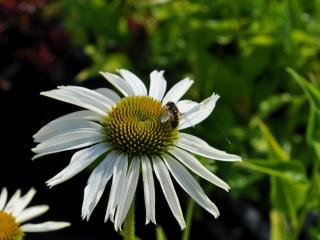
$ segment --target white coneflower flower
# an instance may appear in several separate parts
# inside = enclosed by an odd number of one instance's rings
[[[127,70],[119,70],[120,76],[106,72],[100,72],[125,97],[121,98],[116,92],[106,88],[91,90],[76,86],[62,86],[57,89],[40,93],[42,95],[82,107],[88,110],[78,111],[61,117],[49,123],[38,131],[34,136],[35,142],[39,143],[33,150],[36,154],[33,159],[49,154],[69,150],[83,148],[74,154],[68,166],[46,183],[51,187],[64,182],[88,167],[92,163],[98,160],[98,165],[91,174],[84,192],[84,197],[82,209],[82,217],[88,219],[102,195],[108,181],[112,178],[111,186],[105,219],[111,219],[114,223],[116,230],[120,229],[134,197],[141,167],[144,189],[146,216],[146,223],[152,222],[156,224],[155,211],[155,194],[153,170],[160,184],[166,199],[172,212],[182,229],[186,226],[177,195],[171,179],[170,173],[187,193],[200,205],[217,218],[220,213],[215,205],[206,195],[198,183],[185,167],[201,177],[228,191],[229,185],[209,171],[194,157],[192,153],[212,159],[227,161],[234,161],[241,160],[239,156],[229,154],[211,147],[203,140],[195,136],[180,131],[199,123],[208,117],[212,112],[219,97],[215,94],[199,103],[188,100],[180,100],[194,82],[187,77],[176,84],[165,94],[167,83],[163,76],[163,71],[153,71],[150,75],[150,84],[149,93],[143,82],[135,75]],[[169,106],[178,108],[171,110]],[[176,111],[178,109],[181,115]]]
[[[33,224],[26,224],[26,222],[43,214],[49,210],[49,206],[45,205],[41,205],[29,207],[27,207],[36,193],[35,189],[31,188],[28,193],[21,197],[21,190],[17,190],[11,198],[7,202],[8,194],[7,189],[3,188],[0,195],[0,240],[18,240],[23,239],[24,233],[29,232],[44,232],[58,230],[70,226],[70,223],[66,222],[48,222]]]

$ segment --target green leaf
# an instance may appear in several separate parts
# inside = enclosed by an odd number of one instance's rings
[[[282,107],[286,104],[288,104],[291,100],[291,95],[287,93],[286,93],[279,95],[275,95],[271,96],[265,100],[260,103],[259,108],[259,115],[262,117],[260,118],[264,118],[268,116]]]
[[[260,46],[264,46],[266,47],[271,45],[275,42],[273,37],[269,35],[259,34],[261,35],[256,35],[252,37],[247,41],[251,44],[252,44]]]
[[[314,142],[313,145],[314,150],[317,156],[319,161],[320,161],[320,142]]]
[[[303,204],[305,200],[309,184],[303,165],[299,162],[289,161],[289,156],[281,147],[266,125],[262,121],[258,119],[258,125],[262,135],[268,146],[268,153],[270,160],[259,161],[244,161],[243,166],[270,175],[271,186],[270,197],[272,205],[274,208],[281,212],[290,219],[293,227],[296,227],[298,223],[297,214],[298,210]]]
[[[276,209],[280,211],[290,218],[292,225],[296,226],[298,222],[297,219],[297,210],[303,205],[309,185],[305,170],[303,166],[300,162],[287,161],[271,160],[247,160],[242,163],[238,165],[261,173],[268,174],[271,178],[271,190],[270,195],[272,206]]]
[[[239,166],[272,176],[288,181],[292,182],[296,184],[307,184],[308,180],[303,166],[300,162],[294,161],[290,161],[283,162],[285,161],[269,160],[246,160],[240,163],[239,162]]]
[[[320,161],[320,112],[316,111],[314,107],[312,106],[310,111],[309,116],[307,128],[307,142],[314,150],[316,154],[319,161]]]
[[[320,112],[320,93],[318,89],[316,88],[304,78],[297,73],[297,72],[290,68],[287,68],[287,71],[294,79],[300,86],[304,91],[309,101],[316,109],[316,110]]]
[[[271,230],[271,235],[270,239],[273,240],[282,240],[287,239],[288,235],[288,225],[286,219],[282,213],[274,209],[270,211]]]
[[[308,184],[297,184],[287,180],[280,179],[275,177],[271,177],[271,191],[270,196],[273,207],[277,209],[286,215],[291,221],[292,226],[295,228],[298,224],[297,213],[299,208],[302,207],[305,202],[306,196],[308,189]]]
[[[159,224],[156,228],[156,239],[159,240],[167,240],[166,234],[165,233],[163,229]]]
[[[320,229],[316,227],[312,228],[311,228],[309,232],[310,237],[311,237],[310,239],[316,240],[320,240]]]
[[[269,148],[269,156],[271,159],[283,161],[287,161],[289,160],[289,156],[287,154],[281,147],[274,137],[269,129],[262,121],[258,119],[258,126],[261,132],[262,136],[267,143]]]
[[[312,178],[310,184],[310,189],[308,197],[308,200],[305,207],[307,209],[316,209],[316,211],[320,212],[320,178],[319,174],[315,174]],[[314,172],[316,172],[315,170]]]
[[[93,64],[79,72],[76,77],[77,82],[78,81],[82,81],[86,80],[90,77],[97,76],[98,72],[100,71],[104,71],[113,72],[117,69],[123,68],[129,65],[129,61],[127,57],[123,54],[120,53],[106,54],[98,47],[91,45],[86,45],[85,50],[86,54],[92,58]]]

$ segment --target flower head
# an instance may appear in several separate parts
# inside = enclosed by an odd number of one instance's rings
[[[50,209],[48,205],[42,205],[30,207],[27,208],[28,204],[30,203],[36,192],[32,187],[25,196],[21,196],[21,191],[17,190],[11,198],[7,202],[8,194],[7,189],[3,188],[0,195],[0,240],[19,240],[23,238],[25,232],[42,232],[58,230],[67,227],[71,224],[67,222],[48,222],[33,224],[26,224],[26,222],[43,214]]]
[[[57,185],[69,179],[83,170],[95,161],[99,163],[91,174],[84,192],[84,199],[82,209],[82,217],[88,219],[101,197],[108,182],[112,178],[110,191],[105,220],[110,218],[114,223],[116,230],[120,229],[132,202],[141,170],[143,179],[146,216],[146,223],[152,222],[156,224],[155,211],[155,200],[154,173],[160,184],[166,199],[172,212],[183,230],[185,224],[178,198],[171,179],[171,174],[184,190],[200,205],[217,218],[220,213],[215,205],[206,195],[198,183],[186,168],[203,178],[225,190],[229,189],[229,185],[209,171],[191,153],[213,159],[227,161],[234,161],[241,160],[239,156],[234,155],[215,149],[203,140],[197,137],[180,131],[189,127],[197,125],[209,116],[214,108],[219,96],[214,94],[200,103],[189,100],[180,100],[194,82],[187,77],[176,84],[166,93],[167,83],[163,76],[163,71],[153,71],[150,75],[150,85],[149,92],[141,80],[135,75],[127,70],[119,70],[120,76],[106,72],[100,73],[125,97],[121,97],[115,92],[106,88],[91,90],[76,86],[62,86],[57,89],[41,93],[42,95],[79,106],[86,109],[63,116],[49,123],[38,131],[34,136],[35,142],[39,143],[33,150],[36,158],[49,154],[69,150],[83,148],[74,154],[68,166],[46,183],[50,186]]]

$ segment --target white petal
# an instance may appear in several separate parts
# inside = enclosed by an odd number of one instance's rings
[[[33,188],[31,188],[27,193],[27,194],[20,198],[20,200],[16,205],[13,210],[12,213],[13,216],[19,216],[19,215],[31,201],[36,193],[36,190]]]
[[[45,223],[31,224],[26,224],[21,226],[21,229],[25,232],[44,232],[53,231],[65,228],[70,226],[71,224],[67,222],[43,222]]]
[[[130,168],[129,168],[126,180],[125,187],[124,196],[122,196],[122,200],[118,208],[115,220],[115,230],[121,229],[121,226],[131,206],[132,202],[136,189],[139,176],[140,166],[140,162],[139,158],[133,158],[131,162]]]
[[[116,160],[118,157],[118,153],[114,152],[110,152],[105,158],[94,170],[91,174],[88,181],[87,185],[84,191],[84,199],[82,207],[82,218],[89,219],[93,210],[99,201],[104,191],[106,185],[112,175]]]
[[[151,221],[155,224],[156,224],[155,213],[155,191],[153,174],[152,169],[150,162],[150,160],[145,156],[141,156],[142,168],[143,181],[144,189],[144,196],[145,202],[146,216],[146,220],[145,224],[147,224]]]
[[[32,151],[40,154],[34,155],[33,159],[46,155],[63,151],[71,150],[89,146],[99,142],[103,142],[104,138],[100,131],[92,130],[77,130],[79,131],[62,134],[51,138],[37,145]]]
[[[40,129],[43,131],[37,133],[34,137],[34,141],[36,142],[40,142],[48,140],[49,138],[68,133],[72,133],[73,132],[90,130],[97,131],[102,131],[102,127],[100,124],[93,122],[81,119],[73,119],[69,120],[65,120],[56,122],[49,127],[44,128]]]
[[[71,120],[95,121],[99,121],[102,119],[101,115],[89,110],[81,110],[83,111],[78,111],[65,115],[54,120],[50,122],[44,126],[32,137],[37,138],[38,138],[43,135],[49,134],[55,131],[56,131],[57,126],[59,126],[64,122],[68,122]]]
[[[120,69],[119,72],[123,79],[125,79],[129,84],[137,97],[138,95],[142,96],[146,96],[147,94],[147,90],[145,85],[140,78],[139,79],[136,75],[129,71],[124,69]]]
[[[184,149],[190,152],[212,159],[224,161],[241,161],[241,158],[238,156],[233,154],[229,154],[223,151],[214,148],[208,145],[200,144],[190,140],[183,137],[181,137],[178,141],[176,145],[179,147]]]
[[[204,166],[193,156],[189,153],[183,150],[178,148],[175,148],[169,151],[173,156],[174,156],[181,162],[191,170],[198,175],[203,178],[215,185],[216,185],[228,191],[230,188],[228,184],[219,178],[211,172]]]
[[[133,96],[135,95],[133,90],[129,84],[129,83],[124,80],[120,77],[114,74],[107,72],[100,72],[100,74],[104,77],[116,88],[126,97],[129,96]]]
[[[219,98],[219,95],[215,94],[212,95],[212,96],[206,99],[196,106],[191,109],[183,115],[182,114],[179,127],[179,131],[180,130],[193,126],[194,126],[199,123],[206,119],[212,112],[215,107],[216,103]]]
[[[51,187],[61,183],[71,178],[86,168],[99,157],[104,153],[109,150],[110,146],[105,144],[106,143],[102,143],[93,146],[89,148],[84,149],[77,152],[73,155],[71,160],[68,166],[51,179],[47,181],[47,185]]]
[[[209,200],[211,199],[208,198],[199,184],[189,172],[177,161],[173,158],[168,155],[166,155],[165,157],[164,155],[164,160],[168,168],[176,180],[185,191],[201,206],[209,212],[216,218],[220,215],[218,209],[214,203]]]
[[[128,157],[124,154],[120,154],[118,158],[114,167],[113,174],[112,184],[109,197],[107,209],[105,217],[105,221],[107,221],[109,217],[114,223],[114,215],[117,207],[123,197],[122,193],[123,193],[125,185],[125,181],[128,163]]]
[[[0,210],[1,212],[4,208],[7,200],[8,194],[8,192],[6,188],[2,188],[2,190],[0,196]]]
[[[196,136],[189,134],[181,132],[179,132],[179,136],[180,138],[185,140],[188,141],[193,142],[200,145],[209,146],[209,144],[207,142],[200,138]]]
[[[162,102],[165,106],[165,104],[170,101],[175,103],[179,101],[179,100],[188,90],[190,88],[194,81],[189,79],[190,78],[185,78],[174,85],[167,93]]]
[[[83,95],[78,92],[74,92],[67,89],[56,89],[49,91],[45,92],[41,92],[41,95],[45,96],[62,101],[82,107],[93,111],[103,116],[105,116],[108,111],[109,111],[111,107],[109,104],[103,103],[98,100],[91,97],[87,95]],[[97,94],[99,94],[91,90],[87,89],[89,91],[91,91]]]
[[[199,103],[189,100],[182,100],[178,102],[177,101],[177,105],[176,103],[178,110],[179,108],[180,113],[185,113],[187,112],[198,105]]]
[[[16,217],[17,222],[22,223],[30,220],[39,216],[43,214],[49,210],[49,206],[45,205],[38,205],[40,206],[35,206],[28,208],[27,208],[24,210],[17,216]]]
[[[150,96],[160,101],[162,100],[166,90],[167,83],[163,76],[164,71],[161,71],[159,72],[155,70],[150,74],[150,83],[149,96]]]
[[[60,86],[57,88],[62,89],[63,89],[75,94],[77,96],[81,96],[85,98],[88,98],[94,101],[95,101],[102,106],[106,107],[106,111],[109,107],[110,109],[113,105],[113,101],[110,99],[105,95],[93,90],[78,86]]]
[[[50,125],[51,123],[55,123],[60,121],[69,120],[80,120],[97,121],[102,121],[100,120],[104,118],[101,115],[96,113],[96,112],[89,110],[83,110],[79,111],[76,111],[62,116],[50,122],[45,126],[43,128]]]
[[[185,143],[187,142],[196,144],[196,145],[201,147],[207,151],[211,151],[212,153],[213,154],[217,154],[223,159],[219,159],[217,160],[229,161],[233,159],[235,160],[233,161],[241,161],[241,157],[238,156],[233,154],[229,154],[224,151],[219,150],[212,147],[205,141],[204,140],[193,135],[188,134],[180,132],[179,134],[181,141],[182,139]],[[216,159],[218,158],[214,158],[215,155],[213,155],[212,158],[212,159]],[[190,151],[187,149],[186,149],[186,150]]]
[[[121,98],[117,93],[110,89],[106,88],[99,88],[94,91],[98,92],[103,95],[109,98],[113,103],[114,104],[116,104],[119,100],[120,102]]]
[[[170,208],[174,216],[178,222],[182,230],[186,227],[183,215],[180,204],[169,173],[166,166],[161,159],[157,157],[153,157],[153,167],[162,189]]]
[[[19,188],[10,199],[7,204],[4,208],[4,212],[11,213],[12,213],[13,210],[16,205],[19,201],[21,196],[21,191]]]

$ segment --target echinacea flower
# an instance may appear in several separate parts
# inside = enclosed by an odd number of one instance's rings
[[[45,205],[41,205],[29,207],[27,207],[33,198],[36,192],[36,190],[32,188],[23,196],[21,196],[21,190],[17,190],[7,202],[8,196],[8,192],[6,188],[3,188],[0,195],[0,240],[19,240],[23,239],[24,233],[29,232],[44,232],[58,230],[70,226],[70,223],[66,222],[55,222],[51,221],[40,223],[31,224],[25,223],[30,220],[35,218],[43,214],[49,210],[49,206]]]
[[[215,149],[203,140],[197,137],[180,131],[202,122],[211,114],[219,97],[216,93],[199,103],[189,100],[180,100],[194,82],[187,77],[177,83],[166,93],[167,83],[163,76],[164,71],[153,71],[150,75],[150,83],[149,92],[141,80],[129,71],[123,69],[119,71],[120,76],[106,72],[100,73],[125,97],[121,98],[116,92],[106,88],[101,88],[93,90],[77,86],[62,86],[57,89],[40,93],[42,95],[82,107],[86,109],[68,114],[52,121],[38,131],[34,136],[35,142],[39,143],[33,150],[36,154],[33,159],[50,154],[68,150],[83,148],[74,154],[68,166],[46,183],[51,187],[57,185],[73,177],[94,162],[98,164],[90,176],[84,191],[84,197],[82,209],[82,217],[88,220],[91,214],[101,197],[108,182],[112,178],[110,193],[105,217],[105,221],[110,218],[113,222],[116,230],[120,229],[130,207],[134,197],[141,167],[144,189],[144,194],[146,214],[146,224],[150,222],[156,223],[155,210],[155,192],[153,171],[158,180],[169,206],[181,229],[185,228],[185,222],[178,198],[171,179],[171,175],[190,196],[201,206],[215,217],[219,215],[218,207],[207,197],[202,188],[186,168],[203,178],[225,190],[229,189],[229,185],[209,171],[191,153],[213,159],[227,161],[236,161],[242,159],[238,156]],[[180,112],[179,116],[170,116],[168,120],[163,120],[163,116],[168,114],[168,103],[177,107]],[[171,123],[176,120],[176,124]]]

